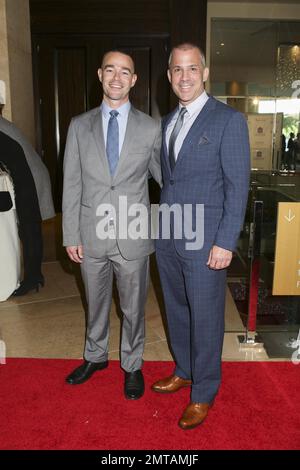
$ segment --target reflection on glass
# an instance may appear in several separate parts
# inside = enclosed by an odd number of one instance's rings
[[[293,96],[294,92],[293,84],[299,79],[300,75],[300,47],[296,44],[291,45],[280,45],[278,48],[278,56],[276,70],[276,95],[278,96],[289,97]]]
[[[261,333],[264,345],[270,357],[291,357],[293,351],[289,339],[297,337],[300,321],[300,296],[290,295],[273,295],[273,276],[274,270],[278,207],[278,202],[300,203],[300,162],[300,21],[277,21],[230,19],[213,19],[211,27],[210,92],[221,101],[244,113],[249,126],[252,166],[251,185],[244,227],[240,235],[237,252],[228,271],[228,286],[244,326],[247,325],[248,315],[250,256],[251,251],[249,242],[253,236],[252,208],[255,200],[263,202],[263,218],[261,238],[260,266],[258,284],[258,303],[257,332]],[[276,339],[270,332],[277,332]]]
[[[216,19],[212,21],[211,60],[211,92],[219,100],[246,114],[249,126],[251,147],[252,168],[256,170],[277,170],[294,173],[300,166],[300,22],[294,21],[278,21],[227,19]]]

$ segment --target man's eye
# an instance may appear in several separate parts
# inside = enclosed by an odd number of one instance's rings
[[[181,69],[178,67],[176,68],[174,68],[173,71],[175,73],[179,73]]]

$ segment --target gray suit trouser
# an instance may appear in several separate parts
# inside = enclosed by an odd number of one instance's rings
[[[84,356],[85,360],[92,362],[100,362],[108,360],[109,318],[112,300],[113,273],[115,274],[119,296],[120,305],[123,315],[121,338],[121,349],[120,353],[121,367],[128,372],[132,372],[141,368],[145,337],[145,317],[144,312],[149,280],[149,256],[134,260],[125,260],[120,253],[116,240],[107,240],[107,253],[104,257],[98,258],[91,257],[85,251],[81,269],[88,305],[88,313],[86,339]]]

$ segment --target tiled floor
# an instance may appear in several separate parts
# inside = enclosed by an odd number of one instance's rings
[[[64,258],[63,266],[58,262],[47,262],[42,266],[46,281],[45,287],[38,292],[32,292],[23,297],[17,298],[11,298],[7,301],[0,303],[0,338],[5,342],[7,357],[66,358],[78,358],[82,357],[84,343],[85,321],[85,315],[82,300],[82,286],[78,270]],[[161,312],[162,304],[161,294],[155,267],[152,262],[152,276],[155,282],[151,283],[146,308],[146,340],[144,360],[172,360],[167,343],[166,334]],[[223,360],[268,360],[265,350],[261,348],[241,350],[238,340],[238,336],[244,329],[229,290],[227,290],[226,309],[226,331],[223,350]],[[109,358],[114,359],[119,359],[120,321],[114,301],[111,312],[110,331]]]

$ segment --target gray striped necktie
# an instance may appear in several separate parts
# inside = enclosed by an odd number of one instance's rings
[[[117,117],[119,114],[119,112],[115,110],[110,111],[110,116],[111,116],[109,120],[107,133],[106,150],[111,175],[113,176],[116,170],[119,159],[119,129]]]
[[[173,171],[176,163],[175,154],[175,143],[183,124],[185,114],[188,110],[184,107],[182,107],[180,111],[176,122],[170,137],[169,142],[169,158],[171,171]]]

